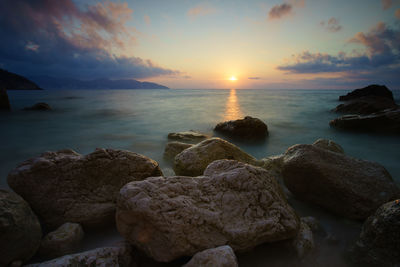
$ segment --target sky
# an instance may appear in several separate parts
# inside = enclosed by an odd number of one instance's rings
[[[400,0],[338,0],[334,1],[290,0],[228,0],[202,1],[180,0],[81,1],[75,0],[0,0],[0,68],[30,77],[43,76],[76,78],[85,80],[101,78],[118,79],[132,79],[155,82],[177,89],[203,88],[272,89],[353,89],[374,83],[385,84],[392,89],[400,89]]]

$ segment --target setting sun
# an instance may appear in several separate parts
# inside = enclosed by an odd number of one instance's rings
[[[237,81],[237,78],[234,76],[232,76],[228,79],[231,81]]]

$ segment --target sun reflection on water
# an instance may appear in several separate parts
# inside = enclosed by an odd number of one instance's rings
[[[224,116],[224,120],[235,120],[243,117],[242,112],[239,105],[235,89],[230,89],[230,94],[227,100],[226,105]]]

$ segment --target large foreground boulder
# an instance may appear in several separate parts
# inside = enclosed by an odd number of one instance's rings
[[[65,223],[56,230],[47,234],[43,239],[40,246],[38,253],[43,257],[49,259],[59,257],[67,254],[71,254],[75,252],[79,246],[84,236],[83,228],[79,224],[73,223]]]
[[[268,128],[266,124],[258,118],[254,118],[247,115],[244,119],[234,120],[219,123],[215,126],[214,130],[232,138],[247,140],[257,140],[265,138],[268,134]]]
[[[360,236],[353,249],[351,257],[359,266],[400,266],[400,200],[398,199],[383,205],[376,211],[374,215],[370,216],[363,226]]]
[[[299,220],[295,212],[287,203],[280,186],[267,170],[232,160],[218,160],[209,165],[202,176],[196,177],[175,176],[171,177],[152,177],[142,181],[129,183],[121,189],[118,204],[116,217],[117,227],[120,233],[131,243],[142,250],[157,261],[167,262],[183,256],[191,256],[200,251],[223,245],[229,245],[236,251],[243,251],[248,250],[261,243],[289,239],[296,236],[299,224]]]
[[[6,90],[1,88],[0,91],[0,110],[9,110],[11,109],[9,100],[8,95]]]
[[[369,85],[369,86],[359,89],[354,90],[351,92],[345,95],[339,97],[340,102],[341,101],[346,101],[356,99],[362,97],[369,96],[384,97],[393,100],[393,95],[392,93],[386,86],[382,85]]]
[[[209,136],[192,130],[188,131],[172,133],[169,133],[168,135],[168,139],[172,140],[189,142],[193,143],[197,143],[206,139],[210,137]]]
[[[286,186],[297,198],[305,200],[323,207],[337,214],[353,219],[365,219],[370,215],[381,205],[399,196],[400,191],[390,175],[384,167],[377,163],[367,161],[353,158],[339,153],[335,153],[328,150],[319,148],[313,145],[296,145],[289,148],[284,155],[282,171],[282,175]]]
[[[84,252],[65,256],[48,261],[40,263],[27,265],[27,267],[55,267],[53,266],[62,267],[94,266],[109,267],[128,267],[133,266],[132,248],[127,244],[123,243],[116,246],[107,247],[99,248]]]
[[[346,115],[335,119],[329,122],[330,126],[340,129],[346,130],[359,131],[373,132],[390,133],[400,133],[400,108],[396,109],[386,110],[368,115]]]
[[[41,227],[37,218],[31,209],[28,203],[19,196],[14,193],[0,189],[0,266],[6,266],[15,261],[25,262],[31,258],[36,252],[39,247],[42,235]]]
[[[211,267],[209,266],[218,267],[237,267],[238,263],[234,252],[230,246],[220,246],[220,247],[208,249],[201,252],[196,253],[190,261],[182,267]]]
[[[63,150],[56,152],[47,152],[36,158],[30,159],[22,163],[8,175],[8,183],[12,189],[22,196],[31,204],[32,208],[49,228],[55,228],[66,222],[80,223],[85,227],[101,226],[113,222],[114,218],[116,198],[121,187],[127,183],[133,181],[142,180],[150,176],[163,175],[156,161],[139,154],[127,151],[108,149],[96,149],[93,153],[83,156],[71,150]]]
[[[177,175],[194,176],[202,175],[207,166],[213,161],[221,159],[230,159],[255,165],[259,164],[255,158],[246,153],[236,146],[220,138],[212,138],[205,140],[198,144],[184,150],[175,157],[174,166],[174,170]]]

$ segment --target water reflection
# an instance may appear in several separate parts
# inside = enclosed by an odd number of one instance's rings
[[[237,99],[236,90],[234,89],[230,89],[230,94],[227,100],[226,105],[224,117],[224,120],[235,120],[243,117],[242,110],[241,112],[240,106]]]

